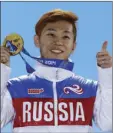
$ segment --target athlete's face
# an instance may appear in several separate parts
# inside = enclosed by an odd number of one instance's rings
[[[67,60],[68,58],[75,48],[75,45],[73,32],[73,28],[72,24],[66,21],[59,21],[52,23],[48,23],[43,29],[41,33],[40,39],[37,35],[34,38],[36,46],[40,48],[41,57],[45,58],[49,58],[58,59]]]

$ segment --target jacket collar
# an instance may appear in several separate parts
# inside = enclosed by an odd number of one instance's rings
[[[34,72],[36,76],[47,79],[47,80],[54,81],[60,81],[70,77],[73,75],[72,68],[73,70],[74,63],[67,61],[52,59],[44,59],[40,58],[40,60],[37,64],[36,69],[36,71]]]

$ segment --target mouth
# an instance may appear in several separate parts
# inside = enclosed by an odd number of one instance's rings
[[[59,50],[54,49],[50,51],[55,54],[60,54],[64,52],[65,51]]]

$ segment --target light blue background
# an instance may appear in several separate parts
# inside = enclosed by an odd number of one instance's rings
[[[15,32],[21,35],[24,39],[25,44],[24,47],[32,54],[30,55],[39,56],[39,51],[34,45],[33,37],[35,33],[34,30],[35,25],[38,20],[41,16],[42,14],[53,9],[58,8],[71,11],[75,13],[76,13],[79,18],[79,20],[77,24],[78,33],[77,38],[77,47],[71,58],[75,63],[75,65],[74,72],[87,78],[92,78],[90,79],[98,80],[98,75],[96,65],[96,53],[101,50],[102,44],[106,39],[108,42],[108,50],[112,55],[112,2],[2,2],[1,5],[1,43],[2,43],[6,35]],[[19,76],[25,74],[26,74],[25,65],[19,55],[12,57],[11,58],[11,66],[12,70],[11,77]],[[12,128],[11,124],[6,125],[2,131],[3,132],[11,132]],[[36,62],[31,59],[27,57],[26,57],[31,65],[36,66]],[[100,131],[94,124],[94,132]]]

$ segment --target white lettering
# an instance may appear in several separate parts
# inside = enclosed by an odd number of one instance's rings
[[[45,61],[45,64],[52,65],[56,65],[56,62],[54,61]]]
[[[67,108],[67,104],[63,102],[59,103],[59,111],[62,112],[63,114],[61,114],[59,115],[59,120],[61,120],[61,121],[67,121],[68,120],[68,112],[66,110],[64,110],[65,108]],[[64,109],[63,108],[64,108]]]
[[[49,122],[53,121],[54,117],[54,113],[53,112],[54,106],[53,102],[49,102],[47,101],[45,102],[41,101],[37,102],[39,101],[29,102],[29,101],[27,102],[23,102],[23,114],[22,112],[23,118],[23,122],[31,122],[33,120],[35,122],[44,121]],[[85,121],[84,109],[83,108],[82,102],[60,102],[58,105],[58,117],[61,122],[65,122],[69,121],[72,122],[76,121],[75,122],[80,120]]]
[[[76,109],[76,116],[75,120],[78,121],[78,119],[82,119],[82,121],[85,121],[85,119],[83,107],[81,102],[77,102]]]
[[[29,102],[24,102],[23,105],[23,122],[29,121],[27,122],[31,121],[31,112],[30,114],[31,107],[31,103]],[[27,114],[27,118],[26,120],[26,116]]]
[[[38,102],[34,102],[33,107],[33,120],[36,121],[40,121],[42,118],[42,104],[44,103],[40,102],[39,101],[39,105]],[[37,106],[38,103],[38,108]],[[38,113],[38,117],[37,115]]]
[[[70,121],[74,121],[74,112],[73,103],[71,102],[69,103],[70,111]]]
[[[52,111],[49,109],[49,106],[50,106],[50,108],[53,108],[53,103],[50,102],[46,102],[44,107],[46,111],[48,114],[44,114],[44,119],[45,121],[52,121],[53,120],[53,114]],[[48,115],[48,114],[50,114]]]

